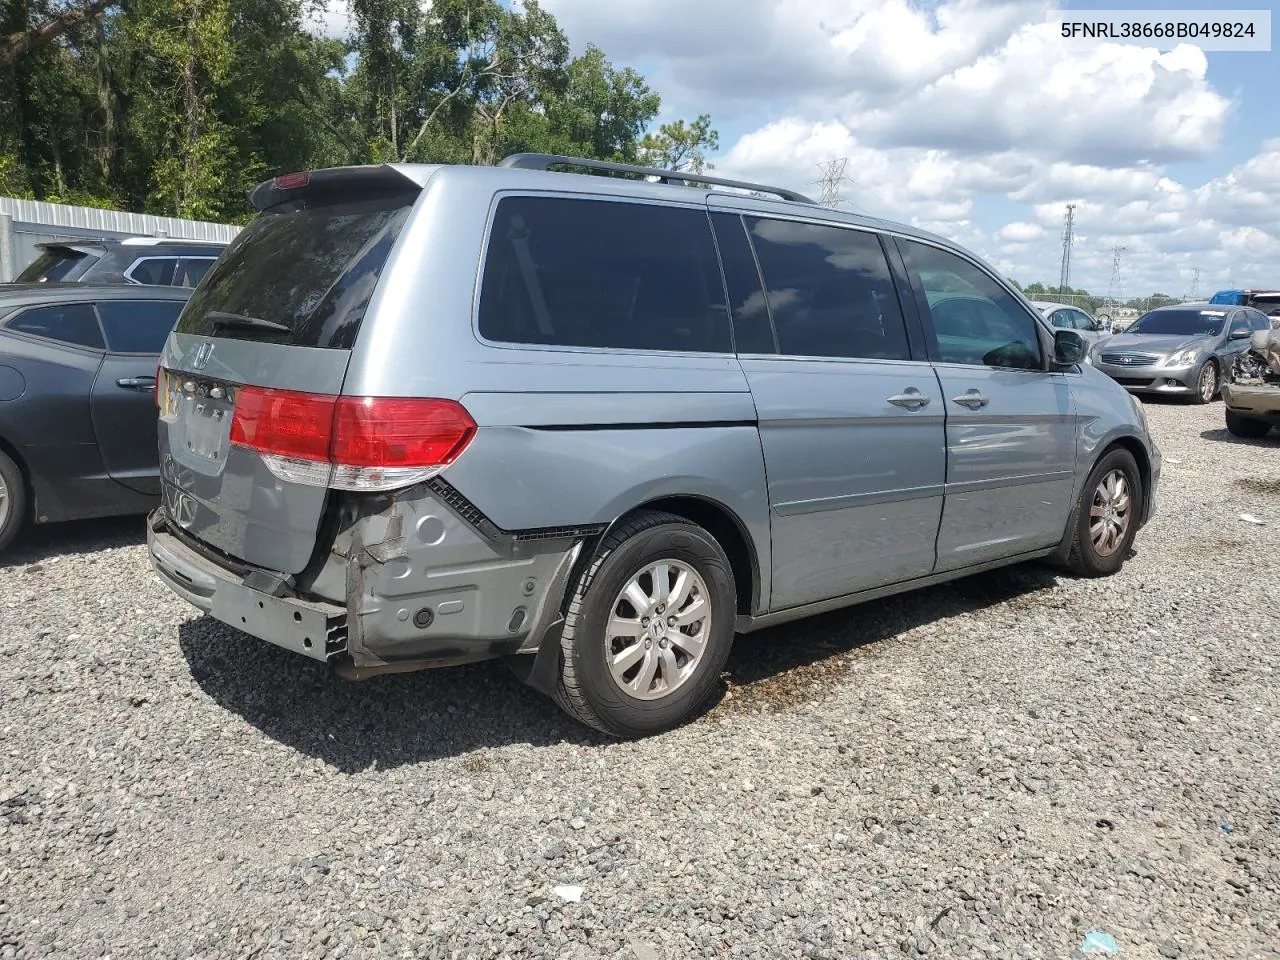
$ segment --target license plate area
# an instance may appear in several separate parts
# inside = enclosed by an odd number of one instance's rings
[[[180,373],[164,371],[162,389],[162,416],[173,421],[177,426],[177,439],[186,453],[197,458],[212,462],[224,462],[227,455],[231,421],[233,415],[235,390],[232,386],[195,378],[185,377]]]

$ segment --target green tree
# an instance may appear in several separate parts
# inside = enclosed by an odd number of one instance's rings
[[[714,168],[706,159],[707,152],[713,152],[719,149],[719,134],[712,126],[709,114],[702,114],[690,124],[681,120],[661,125],[657,133],[646,134],[641,142],[640,148],[642,160],[645,164],[669,170],[701,173]]]

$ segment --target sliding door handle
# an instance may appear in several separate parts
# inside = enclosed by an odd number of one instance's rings
[[[988,400],[976,389],[971,389],[964,394],[952,398],[952,402],[965,407],[975,410],[987,406]]]
[[[153,376],[141,376],[135,377],[118,378],[116,382],[119,387],[130,389],[152,389],[156,383],[156,378]]]
[[[930,402],[929,397],[923,394],[916,388],[909,387],[902,393],[887,398],[888,403],[914,410],[922,408]]]

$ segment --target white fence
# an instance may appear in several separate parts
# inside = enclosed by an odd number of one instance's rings
[[[237,226],[10,198],[0,196],[0,282],[10,282],[39,255],[37,244],[52,241],[145,236],[228,242],[241,230]]]

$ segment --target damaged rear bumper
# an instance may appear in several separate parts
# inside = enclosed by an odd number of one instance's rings
[[[198,552],[169,531],[161,509],[157,509],[148,519],[148,549],[152,567],[167,586],[190,603],[219,620],[257,638],[320,661],[327,661],[346,652],[346,609],[339,605],[289,596],[277,596],[246,584],[244,575],[220,565]]]
[[[148,546],[152,566],[168,587],[198,608],[238,630],[313,659],[362,668],[361,676],[376,668],[441,666],[512,655],[536,653],[542,641],[561,621],[560,606],[583,543],[580,537],[529,538],[481,529],[454,513],[437,496],[421,494],[380,504],[381,508],[360,516],[348,516],[318,572],[296,578],[244,565],[235,559],[222,556],[172,525],[163,507],[153,512],[148,521]]]

